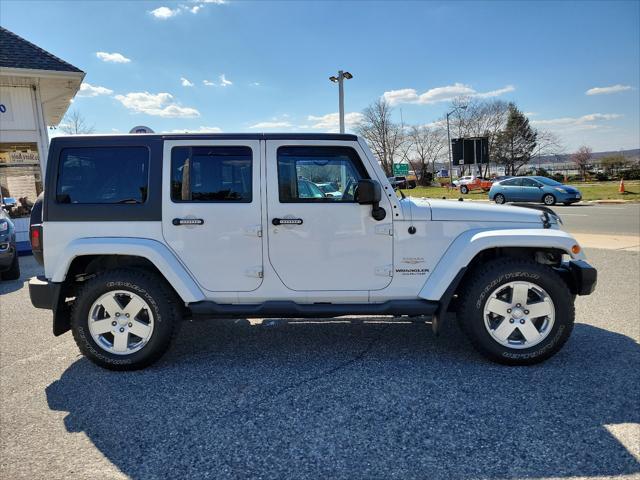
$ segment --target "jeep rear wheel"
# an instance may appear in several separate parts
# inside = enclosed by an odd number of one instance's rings
[[[160,358],[168,348],[180,320],[175,294],[157,276],[144,271],[123,269],[104,272],[87,281],[78,293],[72,311],[72,329],[74,338],[81,352],[93,362],[102,367],[114,370],[133,370],[146,367]]]
[[[462,300],[458,315],[461,327],[477,350],[492,361],[512,365],[524,365],[538,363],[557,353],[567,340],[572,330],[575,316],[573,298],[566,284],[550,267],[526,260],[510,259],[497,259],[473,274]]]

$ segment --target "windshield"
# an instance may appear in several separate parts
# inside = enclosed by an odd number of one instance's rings
[[[537,180],[546,185],[553,186],[562,186],[562,183],[556,181],[552,179],[545,177],[536,177],[536,181]]]

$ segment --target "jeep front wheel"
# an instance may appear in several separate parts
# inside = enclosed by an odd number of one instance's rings
[[[74,338],[81,352],[91,361],[102,367],[113,370],[133,370],[146,367],[160,358],[168,348],[180,320],[175,294],[156,275],[143,271],[123,269],[104,272],[87,281],[78,293],[72,311],[72,329]]]
[[[564,281],[550,267],[526,260],[510,259],[498,259],[488,264],[482,269],[473,274],[462,300],[458,316],[462,328],[478,351],[493,361],[511,365],[526,365],[540,362],[557,353],[569,337],[573,327],[575,313],[572,295]]]

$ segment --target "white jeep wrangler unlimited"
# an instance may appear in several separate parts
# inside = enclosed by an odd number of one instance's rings
[[[46,168],[46,186],[41,208],[34,208],[31,233],[35,256],[44,259],[45,275],[31,279],[29,286],[33,306],[53,310],[53,334],[59,335],[71,329],[81,352],[98,365],[117,370],[141,369],[158,359],[167,349],[184,316],[259,318],[318,318],[351,315],[406,316],[439,325],[448,310],[455,310],[463,330],[481,353],[495,361],[515,365],[537,363],[556,353],[568,339],[574,322],[574,297],[594,291],[597,271],[587,264],[575,238],[559,229],[558,218],[551,211],[463,202],[399,198],[364,141],[353,135],[321,134],[264,134],[144,135],[60,137],[52,140]],[[327,196],[317,184],[332,184],[332,194]]]

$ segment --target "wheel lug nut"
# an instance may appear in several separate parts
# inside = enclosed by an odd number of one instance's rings
[[[512,317],[509,321],[509,323],[513,323],[512,324],[514,323],[514,319]]]
[[[120,317],[120,313],[118,311],[115,315],[116,317]]]
[[[125,313],[126,318],[129,318],[130,316],[131,315],[127,313],[126,315]]]
[[[523,320],[522,318],[520,321],[520,324],[524,324],[525,322],[524,318]]]
[[[517,303],[519,304],[516,304],[516,307],[521,307],[521,304]]]
[[[132,328],[130,327],[132,327],[132,323],[128,323],[128,327]]]
[[[116,326],[117,324],[117,322],[116,321],[112,321],[112,326]]]
[[[511,309],[507,309],[507,313],[511,313],[512,310]]]
[[[524,310],[525,315],[528,315],[529,314],[529,310]]]
[[[122,327],[118,330],[122,333],[123,333],[125,329]]]

